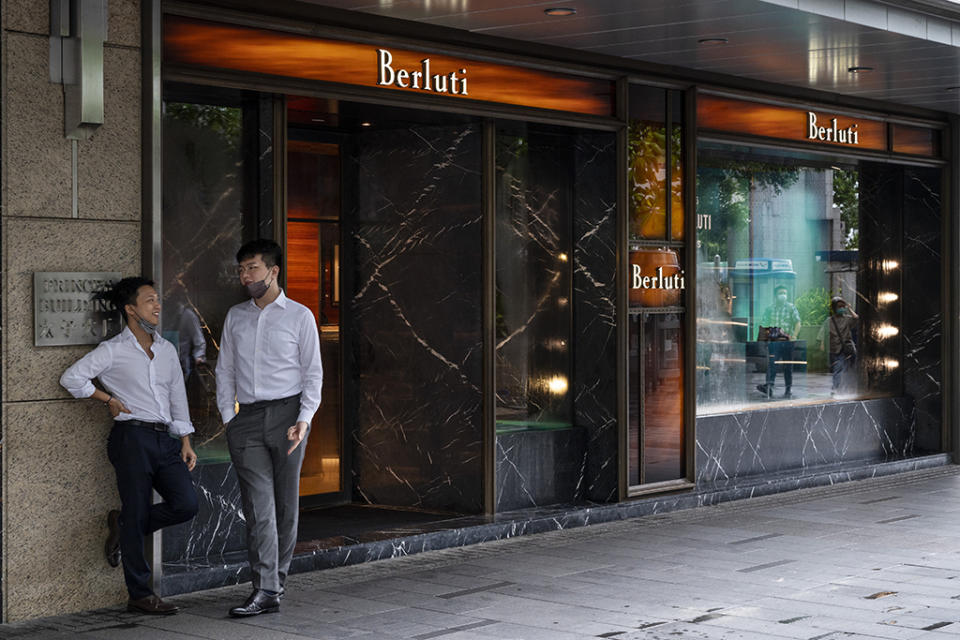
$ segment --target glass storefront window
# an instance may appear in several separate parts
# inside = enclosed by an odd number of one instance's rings
[[[630,191],[630,239],[659,240],[682,240],[684,225],[682,130],[682,92],[635,85],[630,87],[630,119],[628,129],[628,184]],[[668,224],[670,228],[669,238],[667,231]]]
[[[630,486],[682,480],[686,474],[685,457],[683,363],[683,331],[686,279],[684,270],[683,121],[683,92],[633,84],[629,91],[629,115],[627,147],[629,202],[629,260],[627,282],[630,313],[628,367],[628,426],[627,477]]]
[[[573,255],[572,234],[574,147],[572,136],[549,128],[518,124],[498,126],[496,152],[497,209],[496,254],[496,422],[498,431],[571,427],[573,412],[571,388],[572,274]]]
[[[226,311],[244,297],[236,277],[235,252],[243,242],[257,236],[257,213],[256,190],[249,186],[256,175],[257,160],[244,124],[257,116],[256,101],[224,90],[182,89],[171,88],[165,97],[163,112],[162,289],[162,334],[178,348],[186,384],[191,418],[195,427],[194,446],[202,464],[229,460],[224,433],[216,403],[214,370]]]
[[[880,203],[866,217],[861,195],[866,185],[877,183],[872,166],[706,143],[698,151],[697,188],[697,412],[710,413],[896,394],[900,386],[900,249],[896,239],[901,217],[896,203]]]

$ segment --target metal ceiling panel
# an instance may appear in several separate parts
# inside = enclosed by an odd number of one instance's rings
[[[521,3],[499,0],[311,0],[317,4],[518,40],[670,65],[956,113],[960,113],[960,92],[947,90],[960,84],[960,48],[945,41],[960,41],[960,4],[955,14],[946,15],[940,6],[936,16],[926,14],[915,0],[898,9],[878,0],[835,0],[820,7],[805,0],[555,0]],[[554,17],[543,14],[546,7],[569,6],[578,10],[574,16]],[[709,46],[698,42],[705,38],[727,38],[727,44]],[[870,73],[850,73],[850,66],[872,66]],[[790,6],[815,8],[807,12]],[[849,16],[849,21],[828,16]],[[867,24],[886,25],[881,29]]]

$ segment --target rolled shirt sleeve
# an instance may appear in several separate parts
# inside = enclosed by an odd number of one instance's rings
[[[112,356],[110,344],[103,342],[68,368],[61,376],[60,383],[74,398],[89,398],[95,393],[96,388],[92,381],[112,365]]]
[[[308,312],[303,315],[300,325],[299,336],[299,346],[302,388],[300,407],[298,422],[305,422],[309,425],[321,402],[321,396],[323,377],[318,329],[313,314]]]
[[[189,408],[184,379],[175,348],[170,351],[171,364],[173,372],[173,382],[170,391],[170,408],[172,420],[170,427],[171,434],[178,437],[189,435],[195,431],[189,416]]]
[[[231,334],[231,323],[232,311],[227,314],[224,324],[216,369],[216,399],[222,422],[226,424],[235,417],[236,395],[235,349],[234,340]]]

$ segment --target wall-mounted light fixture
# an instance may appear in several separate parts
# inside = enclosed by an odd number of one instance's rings
[[[87,139],[104,122],[103,55],[103,44],[107,37],[107,0],[50,0],[50,81],[64,86],[64,126],[65,138],[77,140]]]

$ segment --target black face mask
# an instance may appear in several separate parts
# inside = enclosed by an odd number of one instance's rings
[[[263,280],[250,283],[245,286],[249,295],[253,298],[258,299],[264,296],[269,289],[270,285],[267,285],[266,278]]]

